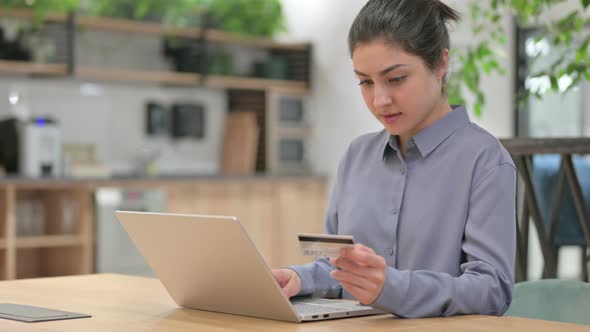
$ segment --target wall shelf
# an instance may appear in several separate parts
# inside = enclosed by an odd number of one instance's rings
[[[75,246],[84,244],[83,238],[79,235],[45,235],[41,236],[16,237],[16,248],[41,248],[62,247]]]
[[[145,22],[134,20],[80,15],[76,17],[75,24],[77,27],[100,30],[147,34],[150,35],[163,35],[190,38],[198,38],[202,37],[211,42],[221,43],[238,44],[262,48],[275,49],[294,50],[305,51],[311,46],[307,43],[284,43],[278,42],[269,38],[249,36],[213,29],[207,29],[204,34],[202,28],[182,28],[170,26],[155,22]],[[35,13],[31,10],[23,9],[18,9],[0,8],[0,16],[7,16],[22,19],[31,19],[35,17]],[[46,13],[44,17],[44,22],[63,23],[67,21],[67,15],[54,13]]]
[[[0,7],[0,16],[17,18],[20,19],[25,19],[27,20],[35,18],[35,12],[31,10],[26,9],[14,8],[4,8]],[[67,15],[63,14],[53,13],[49,12],[44,15],[43,20],[44,22],[57,23],[61,23],[67,21]]]
[[[257,47],[262,48],[301,51],[307,51],[310,47],[310,43],[281,43],[268,38],[252,37],[246,36],[219,30],[210,29],[206,31],[205,35],[205,39],[211,42],[222,43],[237,44]]]
[[[109,18],[85,16],[79,16],[76,20],[76,26],[84,28],[99,30],[112,31],[131,33],[138,33],[150,35],[163,35],[179,37],[194,38],[199,38],[201,35],[201,30],[194,28],[180,28],[163,25],[159,23]]]
[[[88,80],[110,81],[119,82],[150,83],[154,83],[184,86],[193,86],[199,84],[202,75],[186,73],[159,71],[137,70],[108,68],[90,67],[82,66],[75,69],[75,77],[79,79]]]
[[[76,20],[76,26],[91,29],[132,33],[141,33],[141,34],[169,36],[189,38],[203,38],[210,42],[220,43],[237,44],[261,48],[306,51],[310,45],[306,43],[281,43],[268,38],[245,36],[220,30],[208,29],[204,31],[200,28],[181,28],[164,25],[159,23],[99,17],[83,16],[79,16]]]
[[[11,74],[28,74],[33,75],[56,76],[65,76],[68,74],[67,65],[63,64],[47,64],[37,63],[22,61],[14,61],[0,60],[0,73]]]
[[[173,36],[197,40],[201,39],[213,43],[220,43],[240,45],[269,49],[273,52],[294,52],[300,54],[310,50],[310,44],[304,43],[280,43],[268,38],[252,37],[213,29],[187,28],[180,28],[168,26],[159,23],[79,15],[73,20],[75,27],[87,29],[136,33],[160,36]],[[72,65],[75,78],[90,80],[176,85],[183,86],[198,85],[204,82],[200,74],[161,71],[119,69],[90,67]],[[260,79],[262,78],[242,77],[207,76],[205,86],[215,88],[257,90],[268,90],[288,92],[306,92],[309,84],[305,81]],[[29,62],[0,60],[0,73],[15,74],[54,76],[67,76],[69,73],[67,64],[40,64]],[[36,16],[32,10],[0,8],[0,15],[22,19],[32,19]],[[70,27],[67,14],[45,13],[43,22],[64,23]],[[68,61],[74,62],[72,58]]]
[[[211,75],[206,77],[205,85],[209,87],[216,88],[241,89],[242,90],[274,90],[298,92],[305,92],[308,90],[308,86],[307,82],[301,81],[294,81],[278,80],[244,77],[220,76]]]

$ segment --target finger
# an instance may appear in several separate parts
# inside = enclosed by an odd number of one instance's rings
[[[369,252],[365,250],[358,249],[350,250],[345,251],[340,257],[342,258],[346,258],[360,265],[372,267],[377,267],[381,268],[383,265],[383,257],[379,256],[373,252]]]
[[[379,268],[360,266],[355,263],[344,258],[339,258],[336,266],[340,268],[339,272],[340,271],[353,274],[371,283],[374,286],[365,287],[361,284],[357,282],[357,286],[360,286],[364,288],[371,289],[375,287],[379,288],[384,282],[385,278],[382,270]],[[349,282],[354,283],[352,280],[348,280]]]
[[[279,269],[275,270],[274,269],[271,271],[275,279],[281,288],[283,288],[285,285],[287,281],[287,277],[285,276],[284,271],[283,271]]]
[[[360,250],[368,253],[375,254],[376,254],[374,250],[371,248],[367,246],[360,244],[358,244],[359,251]]]
[[[345,290],[346,290],[358,300],[361,304],[366,305],[373,303],[377,297],[376,294],[374,295],[367,291],[354,285],[344,281],[341,284]]]
[[[334,266],[342,270],[353,273],[359,275],[363,275],[366,271],[367,267],[362,266],[351,260],[347,258],[341,257],[334,259]]]
[[[364,277],[364,276],[340,270],[331,271],[331,276],[337,280],[341,282],[343,281],[370,292],[375,292],[380,287],[371,280]]]
[[[342,248],[340,251],[342,255],[342,252],[346,252],[353,251],[357,250],[369,253],[371,253],[375,254],[375,251],[371,248],[362,244],[358,243],[351,246]]]
[[[286,284],[283,288],[283,291],[285,295],[289,298],[296,295],[299,291],[300,290],[298,285],[294,278],[291,278]]]

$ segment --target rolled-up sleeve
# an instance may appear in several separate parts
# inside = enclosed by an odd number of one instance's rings
[[[372,306],[402,317],[421,317],[448,316],[460,314],[477,314],[502,315],[511,304],[511,294],[514,280],[515,238],[515,202],[516,170],[510,162],[503,162],[489,170],[472,188],[469,200],[468,214],[461,248],[466,260],[460,266],[462,274],[456,277],[449,274],[422,270],[399,270],[388,266],[386,282],[380,294]]]

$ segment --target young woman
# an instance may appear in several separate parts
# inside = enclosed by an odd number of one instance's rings
[[[362,95],[369,110],[384,125],[384,130],[359,137],[352,142],[341,161],[326,220],[327,233],[353,235],[358,245],[343,251],[337,259],[318,259],[310,264],[272,271],[287,296],[304,295],[351,298],[402,317],[421,317],[472,314],[502,315],[510,305],[514,271],[515,243],[515,198],[516,170],[510,156],[494,136],[469,121],[465,106],[449,106],[444,87],[449,61],[449,37],[446,24],[459,18],[457,12],[437,0],[369,0],[357,16],[349,32],[349,48]]]

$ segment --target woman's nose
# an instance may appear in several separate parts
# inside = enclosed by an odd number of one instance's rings
[[[392,103],[392,99],[387,90],[387,89],[379,87],[376,86],[374,90],[373,103],[373,104],[375,108],[379,108],[387,106],[391,104]]]

